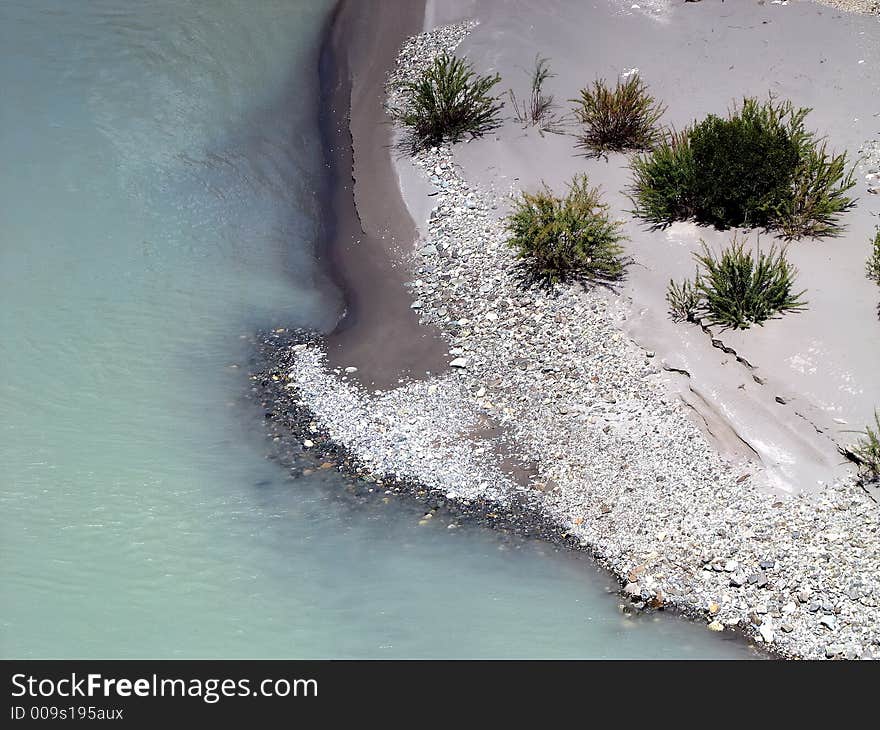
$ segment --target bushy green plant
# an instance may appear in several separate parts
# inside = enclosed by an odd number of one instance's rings
[[[607,204],[602,202],[599,188],[590,187],[586,175],[578,175],[570,182],[567,194],[562,198],[555,196],[547,186],[537,193],[521,193],[506,221],[506,227],[510,235],[510,244],[526,265],[527,277],[531,282],[547,286],[570,279],[579,278],[598,281],[611,281],[620,278],[624,271],[621,222],[610,219]]]
[[[746,99],[740,111],[723,118],[711,115],[693,127],[689,135],[695,171],[694,186],[695,214],[699,220],[724,228],[735,226],[751,227],[768,225],[775,216],[778,207],[792,187],[800,159],[799,150],[786,123],[794,112],[791,105],[759,104],[755,99]],[[806,110],[799,110],[796,114],[805,114]]]
[[[624,81],[618,80],[613,90],[602,80],[595,80],[592,86],[581,90],[579,98],[572,100],[575,104],[574,112],[583,129],[579,136],[580,145],[597,154],[613,151],[651,149],[661,136],[656,124],[666,109],[650,95],[647,87],[637,74],[633,74]]]
[[[856,202],[846,194],[856,184],[852,168],[847,169],[847,153],[835,155],[829,152],[825,140],[818,145],[810,135],[798,138],[801,159],[795,174],[791,192],[779,205],[773,226],[786,239],[833,237],[840,234],[839,216],[851,208]]]
[[[875,427],[867,426],[863,435],[850,450],[853,459],[857,464],[863,476],[870,480],[880,480],[880,414],[875,410]]]
[[[530,75],[530,92],[527,99],[520,100],[511,88],[508,93],[517,120],[525,126],[534,126],[543,131],[550,131],[556,127],[558,120],[555,113],[556,105],[553,95],[544,93],[544,85],[547,80],[556,76],[550,71],[549,59],[536,55],[534,67]]]
[[[755,253],[746,249],[745,242],[735,237],[730,245],[718,257],[703,243],[703,253],[695,255],[703,270],[698,286],[703,298],[707,315],[711,323],[742,330],[753,324],[760,324],[777,314],[804,309],[805,303],[801,298],[804,292],[794,293],[793,288],[796,271],[786,258],[784,250],[778,251],[773,247],[766,253],[759,250]]]
[[[444,140],[458,141],[466,135],[478,136],[499,125],[498,115],[503,105],[490,91],[501,80],[498,74],[482,76],[477,74],[469,62],[444,52],[413,81],[405,84],[402,89],[406,100],[406,108],[395,113],[401,122],[412,130],[415,142],[422,145],[438,144]]]
[[[866,271],[868,278],[880,285],[880,226],[878,228],[871,243],[872,250],[866,265]]]
[[[805,128],[804,121],[810,110],[771,99],[765,102],[747,98],[724,118],[712,115],[679,133],[670,134],[650,153],[638,156],[632,161],[633,181],[630,192],[637,215],[657,225],[690,218],[721,228],[738,227],[762,227],[777,231],[788,239],[836,235],[840,229],[839,217],[855,203],[846,193],[855,185],[852,169],[848,169],[846,153],[835,155],[828,151],[827,143]]]
[[[746,241],[735,236],[729,246],[718,257],[704,242],[702,252],[695,255],[698,265],[696,277],[678,284],[671,280],[667,292],[667,300],[673,320],[695,322],[705,317],[712,324],[744,330],[753,324],[760,324],[777,314],[804,309],[805,303],[801,298],[804,292],[794,293],[793,287],[796,271],[787,260],[784,252],[771,248],[769,252],[753,251],[746,248]]]
[[[671,131],[663,136],[651,154],[634,157],[631,164],[634,177],[630,194],[635,204],[634,215],[659,225],[666,225],[678,220],[686,220],[694,216],[694,181],[696,174],[688,133]]]

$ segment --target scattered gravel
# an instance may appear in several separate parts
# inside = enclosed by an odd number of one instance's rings
[[[864,175],[868,193],[876,195],[880,194],[880,140],[869,140],[859,149],[860,161],[860,169]]]
[[[802,2],[815,2],[847,12],[857,13],[880,14],[880,0],[798,0]],[[616,4],[622,9],[641,10],[642,12],[660,14],[669,12],[673,4],[668,0],[641,0],[641,2],[633,2],[629,0],[614,0]],[[789,4],[789,0],[764,0],[771,4],[784,6]],[[687,2],[701,2],[704,0],[683,0]],[[715,3],[720,4],[719,0],[706,0]]]
[[[880,14],[880,0],[815,0],[815,1],[847,12]]]
[[[365,391],[341,370],[329,370],[319,341],[278,347],[272,367],[257,378],[272,385],[275,410],[305,409],[309,426],[298,437],[304,450],[336,443],[351,456],[356,473],[464,505],[483,504],[492,518],[523,511],[544,526],[544,532],[590,552],[619,579],[625,597],[639,608],[673,608],[702,619],[712,631],[739,630],[781,656],[815,658],[870,658],[880,655],[880,548],[877,505],[854,482],[829,485],[820,494],[781,498],[761,492],[753,482],[758,467],[736,468],[716,453],[664,382],[654,358],[622,333],[607,298],[576,285],[558,286],[552,293],[523,289],[502,225],[492,215],[501,201],[460,177],[448,146],[415,152],[411,161],[439,190],[426,234],[410,257],[412,298],[423,322],[436,326],[450,342],[448,373],[377,394]],[[474,25],[464,22],[417,36],[405,43],[391,78],[391,89],[442,51],[453,49]],[[537,465],[527,480],[514,477],[509,462]],[[398,106],[405,102],[392,90],[388,104]]]

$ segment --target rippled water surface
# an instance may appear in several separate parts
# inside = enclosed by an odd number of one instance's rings
[[[417,508],[400,504],[357,506],[348,501],[331,473],[293,480],[266,458],[259,417],[244,402],[250,335],[265,326],[332,325],[340,304],[318,275],[311,255],[318,228],[321,152],[316,132],[316,51],[332,0],[53,0],[0,0],[0,74],[4,96],[0,111],[0,476],[0,623],[2,656],[167,657],[487,656],[726,657],[746,655],[746,649],[680,620],[624,618],[606,580],[584,560],[478,529],[447,530],[442,520],[419,527]]]

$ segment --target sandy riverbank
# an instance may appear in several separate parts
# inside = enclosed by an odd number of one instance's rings
[[[329,368],[320,343],[283,348],[266,383],[275,410],[301,414],[289,419],[307,450],[335,442],[352,455],[355,470],[390,487],[426,492],[479,513],[486,522],[537,522],[547,532],[590,551],[619,577],[637,605],[669,605],[706,618],[713,630],[738,627],[785,656],[871,656],[880,635],[875,614],[880,598],[876,505],[849,478],[833,454],[835,433],[819,398],[783,368],[786,347],[816,350],[811,337],[834,335],[819,316],[791,334],[792,317],[771,323],[763,342],[744,339],[749,367],[717,348],[704,333],[667,324],[658,299],[671,271],[687,264],[698,233],[683,226],[651,235],[628,222],[633,256],[641,263],[619,295],[563,287],[554,298],[522,290],[511,275],[512,258],[498,220],[506,208],[508,190],[545,179],[555,186],[580,169],[603,183],[614,208],[621,209],[622,161],[588,162],[572,154],[572,138],[528,133],[510,121],[497,134],[455,149],[441,148],[397,161],[405,197],[424,237],[405,259],[413,285],[408,307],[443,335],[461,367],[442,376],[373,394]],[[850,72],[863,87],[876,81],[859,68],[859,27],[818,18],[814,5],[719,10],[704,2],[658,20],[608,2],[591,9],[560,2],[547,3],[544,26],[526,11],[489,1],[427,4],[428,24],[476,15],[482,23],[466,40],[467,25],[444,27],[407,44],[397,70],[404,75],[442,48],[458,45],[482,70],[501,68],[507,86],[521,82],[533,54],[552,48],[558,97],[565,99],[588,74],[612,76],[636,65],[680,121],[723,107],[738,93],[762,93],[751,85],[777,87],[802,104],[817,96],[813,123],[847,147],[861,144],[870,120],[870,94],[855,98],[846,83],[817,83],[816,74]],[[819,293],[831,253],[837,281],[845,282],[849,297],[830,292],[813,309],[839,303],[860,327],[877,326],[856,311],[861,296],[851,259],[874,214],[862,205],[850,221],[852,237],[800,246],[797,263]],[[844,349],[846,381],[863,389],[851,401],[862,408],[871,400],[873,339],[865,350]],[[800,39],[812,37],[835,49],[806,72],[797,50],[784,45],[794,26]],[[718,65],[748,38],[756,45],[739,74],[722,74]],[[807,382],[835,384],[833,368],[809,372]],[[866,112],[862,126],[832,115],[841,111]],[[511,459],[530,468],[525,482],[509,468]],[[673,368],[690,372],[685,387],[669,374]],[[705,419],[701,429],[688,414],[691,406]],[[781,411],[777,396],[797,407]],[[671,358],[685,356],[688,368]]]
[[[445,368],[445,346],[436,332],[421,325],[404,287],[409,275],[394,254],[400,249],[410,249],[418,234],[402,200],[389,153],[392,129],[383,108],[385,74],[403,40],[423,27],[423,3],[384,3],[379,0],[365,0],[356,3],[342,2],[337,6],[324,47],[321,62],[322,108],[322,132],[330,176],[327,198],[330,210],[324,215],[328,235],[321,254],[345,297],[346,307],[337,327],[326,339],[328,358],[335,366],[358,368],[351,376],[369,387],[388,387],[402,378],[421,377]],[[368,26],[376,32],[363,32]]]

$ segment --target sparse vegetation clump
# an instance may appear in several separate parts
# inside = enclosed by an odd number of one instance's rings
[[[669,132],[652,152],[635,157],[632,164],[633,180],[631,192],[637,215],[657,225],[664,225],[677,220],[691,219],[723,229],[732,227],[763,228],[776,231],[787,239],[836,235],[840,230],[840,216],[855,203],[846,193],[855,185],[852,169],[847,167],[847,153],[836,155],[828,150],[827,143],[805,128],[804,121],[810,110],[771,99],[765,102],[747,98],[724,118],[712,115],[678,133]]]
[[[517,120],[525,126],[533,126],[542,131],[554,131],[559,121],[555,111],[557,107],[553,95],[545,93],[544,85],[547,80],[556,76],[550,71],[549,59],[536,55],[534,67],[530,75],[530,92],[527,98],[520,100],[511,88],[508,93]]]
[[[669,313],[674,322],[697,322],[703,308],[703,296],[701,290],[701,277],[698,269],[694,280],[686,279],[680,283],[670,280],[667,290],[667,301],[669,305]]]
[[[880,228],[879,226],[871,242],[871,251],[866,266],[866,271],[868,278],[880,285]]]
[[[773,316],[804,309],[803,292],[794,292],[796,270],[786,259],[784,250],[778,251],[772,247],[769,252],[753,251],[746,248],[746,242],[735,237],[730,245],[717,256],[704,242],[702,252],[695,255],[699,268],[695,280],[686,280],[679,284],[671,280],[666,294],[672,318],[677,321],[700,321],[704,319],[710,324],[737,329],[745,329],[754,324],[761,324]]]
[[[624,272],[622,223],[611,219],[607,204],[602,202],[599,189],[589,185],[587,177],[581,174],[571,182],[565,197],[558,197],[546,186],[537,193],[522,193],[516,201],[514,209],[507,219],[506,227],[511,236],[509,241],[525,264],[526,278],[532,283],[547,286],[573,279],[609,282],[621,278]]]
[[[604,80],[596,80],[591,87],[582,89],[579,98],[572,100],[575,104],[574,114],[583,128],[578,138],[581,146],[596,154],[604,154],[611,151],[636,150],[649,150],[662,136],[656,124],[666,109],[650,95],[646,85],[637,74],[633,74],[624,81],[619,80],[612,90]]]
[[[493,87],[501,80],[498,74],[482,76],[477,74],[470,63],[453,55],[445,53],[438,57],[413,81],[404,84],[402,90],[406,101],[404,109],[394,112],[396,117],[412,131],[414,143],[418,146],[439,144],[445,140],[455,142],[467,135],[478,136],[499,125],[499,115],[503,103],[491,93]]]

